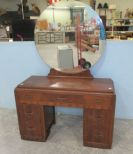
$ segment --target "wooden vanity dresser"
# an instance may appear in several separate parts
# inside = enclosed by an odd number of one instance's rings
[[[89,71],[84,71],[76,74],[72,73],[71,74],[67,73],[60,73],[52,69],[51,69],[50,73],[47,77],[41,76],[32,76],[17,86],[15,90],[16,105],[17,109],[19,125],[20,133],[22,139],[38,141],[46,141],[50,131],[52,124],[55,124],[55,106],[83,108],[83,145],[87,146],[99,148],[111,148],[112,144],[113,132],[114,123],[115,103],[115,95],[113,83],[111,79],[95,78],[91,75]]]

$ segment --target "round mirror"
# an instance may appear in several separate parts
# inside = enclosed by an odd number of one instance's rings
[[[71,0],[71,1],[64,0],[49,6],[41,14],[39,18],[36,23],[35,34],[35,41],[38,52],[45,62],[53,68],[60,69],[71,69],[76,67],[80,67],[88,69],[97,62],[101,55],[104,49],[105,45],[105,32],[104,27],[102,21],[97,13],[88,5],[81,2]]]

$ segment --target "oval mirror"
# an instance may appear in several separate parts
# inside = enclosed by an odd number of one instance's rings
[[[36,23],[35,32],[35,41],[37,49],[39,53],[43,60],[53,68],[60,69],[71,69],[79,66],[87,69],[94,65],[100,57],[104,49],[105,43],[105,32],[104,27],[102,21],[97,13],[88,5],[81,2],[71,0],[71,1],[64,0],[57,3],[46,8],[41,14],[39,18]]]

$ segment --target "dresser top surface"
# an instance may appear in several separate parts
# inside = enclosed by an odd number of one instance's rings
[[[73,78],[67,77],[69,78],[61,77],[63,78],[56,77],[52,77],[36,76],[32,76],[17,86],[17,88],[35,89],[52,90],[56,90],[73,91],[91,92],[100,92],[113,93],[114,91],[113,81],[111,79],[99,78]]]

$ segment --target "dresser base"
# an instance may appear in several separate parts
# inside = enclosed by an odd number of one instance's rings
[[[78,73],[77,75],[73,74],[68,74],[64,72],[58,73],[57,71],[51,70],[49,77],[39,76],[32,76],[16,87],[15,91],[16,105],[18,116],[19,127],[21,136],[22,139],[36,141],[42,141],[40,142],[46,141],[50,133],[50,130],[53,124],[55,124],[55,106],[82,108],[83,110],[83,145],[91,147],[100,148],[110,149],[112,145],[113,133],[114,122],[115,106],[115,94],[112,79],[105,79],[93,78],[89,71],[87,70],[83,72]]]
[[[19,126],[21,137],[21,138],[25,140],[40,141],[46,141],[50,133],[50,129],[55,122],[55,107],[41,106],[37,105],[17,104],[17,108],[19,121]]]

